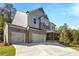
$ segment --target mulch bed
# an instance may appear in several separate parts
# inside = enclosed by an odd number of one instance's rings
[[[2,47],[8,46],[11,45],[6,43],[5,45],[2,41],[0,44],[0,47]]]
[[[6,46],[4,44],[4,43],[0,43],[0,47]]]

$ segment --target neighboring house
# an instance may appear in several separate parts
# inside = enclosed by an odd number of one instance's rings
[[[50,36],[49,32],[50,33],[53,34],[55,31],[55,27],[56,25],[50,22],[48,18],[43,9],[44,8],[38,8],[38,9],[31,11],[24,12],[18,11],[16,13],[14,20],[13,19],[12,24],[5,23],[4,30],[4,41],[8,43],[19,43],[34,42],[44,42],[48,39],[50,39],[49,35]],[[52,39],[54,39],[54,36],[51,36]]]

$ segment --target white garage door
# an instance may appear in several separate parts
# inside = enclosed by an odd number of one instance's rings
[[[32,34],[32,42],[45,42],[46,40],[46,35],[42,34],[44,35],[40,34]]]
[[[11,35],[11,39],[12,43],[24,43],[25,38],[25,34],[23,33],[16,32],[12,32]]]

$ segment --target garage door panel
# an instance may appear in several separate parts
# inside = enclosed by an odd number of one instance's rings
[[[46,39],[46,35],[38,34],[32,34],[32,42],[44,42]]]
[[[13,32],[11,33],[12,37],[11,36],[12,43],[24,43],[25,36],[24,38],[25,35],[23,34],[25,33]]]

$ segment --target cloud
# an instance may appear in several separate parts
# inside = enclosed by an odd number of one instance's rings
[[[75,13],[79,13],[79,4],[75,4],[73,7],[73,9]]]
[[[79,4],[72,4],[70,7],[64,9],[63,8],[64,12],[60,14],[64,15],[70,15],[79,16]]]
[[[79,4],[73,4],[72,7],[71,7],[69,12],[70,14],[75,16],[79,16]]]

